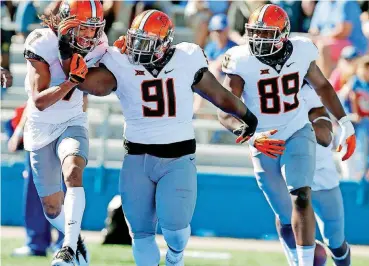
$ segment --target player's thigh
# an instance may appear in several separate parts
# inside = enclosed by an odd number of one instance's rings
[[[287,187],[289,191],[293,191],[300,188],[305,187],[311,187],[315,171],[316,157],[316,139],[314,131],[311,124],[306,124],[304,127],[296,132],[287,140],[285,145],[286,149],[280,160],[280,166],[282,171],[282,175],[286,181]]]
[[[280,220],[282,224],[291,224],[292,205],[290,195],[285,182],[281,174],[281,170],[279,166],[279,159],[273,159],[269,157],[262,154],[257,155],[252,157],[252,161],[253,163],[255,176],[259,187],[263,192],[267,200],[275,214]]]
[[[144,238],[155,234],[157,221],[155,206],[155,196],[156,184],[151,181],[145,170],[146,155],[130,155],[126,154],[120,174],[120,192],[122,201],[122,205],[125,216],[130,229],[130,233],[133,238]]]
[[[157,184],[156,197],[156,201],[157,213],[161,227],[173,231],[182,229],[187,227],[191,221],[196,204],[197,192],[197,171],[195,161],[195,154],[190,154],[174,159],[163,159],[162,167],[163,174]]]
[[[38,150],[30,152],[30,159],[33,176],[34,183],[38,193],[39,197],[44,197],[52,195],[62,190],[62,184],[61,180],[62,176],[61,169],[61,164],[59,159],[56,153],[56,141],[49,144]]]
[[[337,248],[341,246],[345,239],[344,234],[344,211],[342,195],[339,186],[335,187],[335,188],[328,190],[312,191],[312,202],[314,210],[319,228],[324,240],[330,248]]]
[[[89,152],[89,144],[88,133],[87,129],[81,126],[69,126],[58,139],[56,147],[58,156],[62,164],[64,163],[65,159],[69,156],[77,156],[83,158],[84,162],[84,165],[87,165]]]

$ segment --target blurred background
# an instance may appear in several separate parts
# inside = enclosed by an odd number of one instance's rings
[[[209,60],[209,68],[220,81],[225,77],[220,68],[224,53],[234,45],[244,44],[244,26],[253,10],[266,3],[273,3],[282,6],[289,14],[291,25],[291,36],[300,35],[309,36],[319,48],[320,56],[317,62],[325,76],[330,80],[355,125],[358,140],[356,152],[352,158],[343,164],[335,153],[337,168],[342,179],[341,187],[345,202],[347,237],[348,243],[369,245],[369,62],[368,58],[369,38],[369,1],[338,1],[342,8],[332,8],[332,1],[292,1],[192,1],[103,1],[106,22],[105,31],[108,35],[110,45],[126,31],[135,16],[146,9],[156,9],[166,12],[172,18],[175,25],[175,43],[186,41],[199,44],[204,50]],[[192,235],[207,236],[262,239],[273,240],[278,239],[275,231],[273,214],[255,182],[247,145],[235,145],[235,137],[221,126],[216,118],[216,108],[195,94],[193,123],[196,131],[199,196],[192,224]],[[26,64],[23,55],[23,44],[26,37],[33,29],[41,27],[38,15],[57,12],[61,1],[1,1],[1,68],[1,82],[1,225],[20,226],[25,224],[25,209],[36,207],[27,205],[27,180],[31,173],[24,165],[25,155],[20,146],[21,138],[11,135],[21,117],[27,97],[24,87],[24,79],[26,75]],[[122,138],[124,119],[115,94],[100,98],[86,95],[86,106],[89,119],[90,151],[89,165],[84,174],[87,202],[82,229],[99,231],[109,226],[109,219],[105,220],[114,207],[107,211],[108,204],[118,193],[117,184],[124,153]],[[365,81],[367,92],[355,90],[354,85],[357,78]],[[358,100],[358,108],[353,108],[353,99]],[[119,200],[112,202],[111,206],[119,206]],[[109,229],[104,230],[105,237]]]

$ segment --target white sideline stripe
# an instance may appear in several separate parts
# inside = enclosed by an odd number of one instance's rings
[[[203,251],[189,250],[184,252],[184,256],[186,257],[195,258],[205,259],[222,260],[229,260],[233,257],[232,256],[230,253],[222,252],[211,252]],[[167,250],[165,249],[160,249],[160,253],[162,257],[165,257],[166,255]]]

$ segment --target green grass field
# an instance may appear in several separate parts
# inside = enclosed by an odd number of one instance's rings
[[[286,266],[287,264],[282,253],[266,252],[256,252],[234,251],[224,250],[220,249],[214,250],[205,249],[202,254],[198,249],[195,253],[192,249],[188,252],[191,256],[186,256],[186,266]],[[95,243],[87,245],[91,253],[91,266],[135,266],[131,253],[131,250],[129,246],[102,245]],[[23,242],[20,238],[1,238],[1,266],[49,266],[51,261],[51,255],[46,258],[12,258],[11,253],[13,249],[21,246]],[[352,264],[354,266],[369,266],[369,257],[354,257]],[[219,257],[218,259],[210,258],[206,259],[204,257],[213,255],[218,253]],[[195,256],[201,256],[201,258],[195,258]],[[331,262],[327,265],[332,266]]]

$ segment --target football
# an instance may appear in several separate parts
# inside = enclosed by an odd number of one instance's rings
[[[326,265],[327,259],[327,254],[325,248],[323,244],[319,242],[316,242],[316,246],[314,256],[314,266],[322,266]]]

